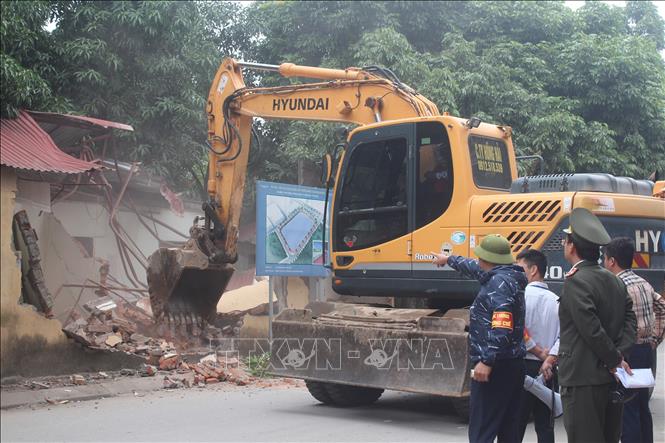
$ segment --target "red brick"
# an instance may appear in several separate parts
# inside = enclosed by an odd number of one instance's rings
[[[178,367],[180,363],[180,359],[178,355],[167,355],[160,358],[159,363],[159,370],[173,370]]]

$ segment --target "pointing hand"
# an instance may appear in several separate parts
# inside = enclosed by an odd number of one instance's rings
[[[433,261],[431,262],[439,267],[445,266],[447,263],[449,256],[444,254],[440,254],[435,252],[430,252],[434,257]]]

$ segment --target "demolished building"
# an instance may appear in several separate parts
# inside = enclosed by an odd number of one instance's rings
[[[17,119],[2,119],[2,320],[2,376],[18,374],[26,376],[84,371],[112,370],[142,364],[151,357],[151,348],[158,347],[167,353],[176,352],[174,342],[149,337],[169,337],[168,331],[159,331],[153,327],[146,283],[147,256],[160,247],[179,247],[187,238],[192,221],[201,211],[201,201],[174,194],[162,178],[150,174],[138,165],[118,161],[115,134],[134,130],[128,125],[82,116],[22,111]],[[249,223],[240,233],[239,249],[241,256],[227,292],[218,306],[218,318],[209,333],[211,337],[267,337],[267,281],[257,282],[254,262],[255,224]],[[277,308],[305,306],[315,291],[305,279],[278,277],[275,281]],[[94,353],[80,354],[81,346]],[[115,351],[112,359],[107,355],[109,350]]]
[[[131,126],[88,117],[21,111],[17,119],[3,119],[1,132],[2,196],[2,374],[40,372],[34,363],[44,361],[49,349],[66,349],[67,343],[61,329],[64,324],[91,313],[84,307],[105,297],[120,298],[149,311],[149,306],[142,300],[147,293],[143,262],[148,254],[161,245],[177,246],[185,240],[194,215],[200,210],[200,202],[181,198],[172,192],[161,178],[139,170],[138,165],[117,162],[110,154],[115,142],[114,131],[133,131]]]

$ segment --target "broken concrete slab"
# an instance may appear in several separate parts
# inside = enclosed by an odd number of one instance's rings
[[[210,362],[215,363],[217,362],[217,357],[216,353],[212,353],[210,354],[209,354],[199,360],[200,363]]]
[[[42,345],[29,354],[25,354],[6,365],[3,360],[2,371],[3,378],[16,375],[23,377],[30,377],[68,375],[75,373],[83,373],[103,371],[118,371],[123,368],[137,369],[145,362],[145,358],[137,355],[86,346],[70,341],[66,341],[61,344],[46,347]],[[16,345],[25,343],[21,341]]]
[[[114,347],[123,342],[123,340],[121,336],[116,334],[113,334],[108,336],[104,342],[107,346]]]
[[[71,382],[75,385],[83,385],[87,384],[86,378],[79,374],[75,374],[70,377]]]
[[[130,336],[130,340],[135,343],[139,345],[145,345],[149,340],[150,342],[151,338],[138,333],[135,333]]]

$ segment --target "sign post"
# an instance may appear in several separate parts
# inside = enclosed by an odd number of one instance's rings
[[[269,299],[268,303],[269,313],[269,328],[268,333],[269,335],[268,340],[269,348],[269,352],[272,353],[273,333],[273,328],[272,328],[274,312],[273,309],[273,280],[272,276],[269,276],[268,281],[268,291]]]
[[[324,266],[329,258],[323,256],[323,252],[330,249],[323,244],[329,240],[328,227],[324,225],[323,217],[325,201],[325,189],[260,181],[256,182],[257,227],[256,240],[256,276],[269,276],[269,342],[271,348],[273,339],[272,330],[274,305],[273,298],[274,282],[271,276],[327,277],[328,269]]]

